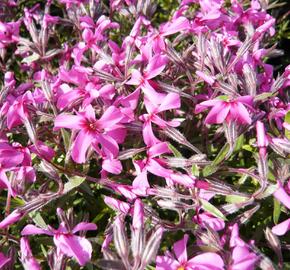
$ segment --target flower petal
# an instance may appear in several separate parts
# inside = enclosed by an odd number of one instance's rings
[[[186,233],[182,239],[174,243],[173,249],[176,256],[179,262],[182,264],[186,262],[187,262],[187,244],[189,236]]]
[[[71,235],[58,234],[54,236],[54,242],[58,249],[65,254],[70,257],[74,257],[82,267],[83,266],[91,259],[92,250],[92,246],[90,242],[86,239],[83,237],[72,235]]]
[[[30,224],[26,225],[23,229],[21,233],[22,236],[28,235],[43,234],[49,235],[53,235],[53,233],[48,230],[39,228],[34,225]]]
[[[71,155],[73,160],[78,163],[85,163],[86,161],[86,154],[88,149],[92,142],[93,138],[93,134],[90,133],[84,130],[81,130],[77,136],[72,146],[72,150]]]

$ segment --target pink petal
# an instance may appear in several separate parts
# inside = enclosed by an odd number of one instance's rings
[[[131,85],[140,85],[141,81],[142,81],[142,77],[141,73],[137,70],[133,70],[131,74],[131,76],[130,80],[127,81],[126,84]]]
[[[149,157],[153,158],[154,157],[160,156],[162,154],[167,153],[171,153],[170,149],[168,148],[168,144],[164,142],[161,142],[156,144],[149,148],[148,153]]]
[[[265,129],[264,125],[261,121],[257,121],[256,124],[257,139],[257,143],[258,147],[266,147],[268,145],[268,141],[267,136],[265,132]]]
[[[101,128],[105,129],[106,128],[111,128],[115,125],[120,122],[123,117],[123,116],[119,109],[118,109],[114,106],[110,106],[104,113],[101,118],[97,121]]]
[[[57,102],[57,108],[62,109],[63,109],[68,106],[72,104],[73,102],[81,97],[80,93],[81,92],[77,90],[73,90],[71,91],[70,91],[61,95],[58,99]]]
[[[236,105],[231,107],[231,113],[234,112],[237,116],[237,120],[241,123],[251,124],[252,121],[250,116],[249,113],[245,107],[245,106],[238,102]]]
[[[187,262],[187,244],[189,236],[186,234],[185,234],[183,239],[180,240],[174,243],[173,249],[176,256],[179,262],[182,264],[186,262]]]
[[[11,213],[0,222],[0,229],[4,229],[18,221],[22,218],[24,214],[21,213],[17,210],[15,210]]]
[[[201,78],[210,85],[213,85],[215,81],[215,77],[208,75],[205,73],[201,71],[196,71],[196,75],[200,77]]]
[[[174,270],[178,269],[179,266],[181,266],[179,262],[170,258],[166,256],[157,256],[156,261],[156,270]]]
[[[78,262],[81,266],[84,266],[89,260],[90,262],[92,251],[92,246],[90,242],[86,239],[83,237],[72,235],[67,235],[59,234],[54,236],[54,242],[58,249],[66,255],[70,257],[74,257]]]
[[[148,171],[155,175],[163,177],[170,177],[172,171],[167,169],[163,167],[154,159],[150,159],[146,167]]]
[[[242,103],[247,106],[252,107],[253,105],[253,97],[249,95],[245,96],[242,96],[237,98],[236,100],[241,103]]]
[[[73,228],[72,232],[74,233],[74,234],[79,231],[97,230],[97,225],[93,223],[83,222],[82,222],[78,224]]]
[[[58,115],[55,119],[54,125],[54,129],[64,128],[75,129],[82,129],[83,118],[81,116],[77,115],[76,115],[60,114],[62,115]]]
[[[220,103],[213,107],[207,116],[205,120],[205,123],[208,124],[219,124],[224,122],[230,110],[230,106],[228,104]]]
[[[102,163],[102,167],[104,170],[113,174],[120,174],[122,170],[122,165],[120,161],[115,159],[104,159]]]
[[[249,252],[248,248],[239,246],[236,246],[233,250],[232,256],[233,262],[231,268],[231,269],[236,270],[252,270],[256,269],[254,267],[255,263],[258,259],[258,257],[253,253]]]
[[[119,151],[119,147],[116,141],[111,137],[107,135],[103,134],[102,133],[99,137],[98,135],[97,141],[102,145],[102,149],[103,149],[106,155],[106,156],[111,157],[115,157],[117,156]]]
[[[173,20],[173,21],[166,24],[166,26],[165,24],[161,30],[162,32],[162,36],[165,36],[173,34],[186,30],[190,27],[189,21],[184,17],[177,17],[179,18]]]
[[[173,93],[169,93],[163,100],[158,109],[158,112],[160,112],[172,109],[176,109],[180,107],[180,96],[177,94]]]
[[[93,134],[90,133],[84,130],[81,130],[77,136],[72,146],[72,150],[71,155],[73,160],[78,163],[85,163],[86,161],[86,154],[88,149],[92,142],[93,138]]]
[[[219,255],[216,254],[211,252],[206,252],[208,253],[203,253],[199,255],[194,257],[188,261],[188,265],[194,267],[192,268],[199,266],[206,267],[208,267],[204,269],[213,270],[223,270],[224,268],[224,263],[222,259]]]
[[[145,76],[147,80],[150,79],[151,79],[159,75],[164,69],[167,63],[167,57],[159,54],[158,54],[151,58],[147,67],[147,70]]]
[[[25,226],[21,232],[22,237],[23,236],[30,235],[40,234],[53,235],[53,233],[48,230],[39,228],[34,225],[30,224],[29,224]]]
[[[133,181],[132,186],[134,190],[134,193],[139,194],[137,195],[143,196],[147,194],[147,189],[151,187],[150,186],[147,177],[147,171],[145,170],[139,174]]]
[[[110,207],[115,210],[117,210],[124,214],[126,214],[128,213],[130,209],[130,205],[129,204],[113,198],[108,196],[105,196],[104,198],[104,202]]]
[[[155,144],[160,142],[155,136],[153,132],[151,122],[145,122],[143,125],[143,131],[142,129],[143,137],[144,141],[147,146],[151,146]]]
[[[272,232],[275,234],[280,236],[286,234],[290,229],[290,218],[284,221],[279,224],[278,224],[272,228]]]

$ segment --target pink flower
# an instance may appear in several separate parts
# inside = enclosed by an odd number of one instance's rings
[[[7,188],[12,196],[16,196],[17,195],[16,191],[12,188],[11,184],[6,175],[6,172],[11,170],[14,169],[16,170],[16,166],[22,163],[24,157],[23,153],[20,152],[16,150],[7,143],[3,142],[0,142],[0,188]]]
[[[85,108],[85,111],[79,112],[75,115],[62,114],[56,117],[55,122],[55,129],[64,128],[68,128],[77,131],[79,131],[77,136],[72,145],[72,153],[71,155],[74,161],[78,163],[84,163],[86,160],[86,155],[88,148],[92,145],[95,150],[100,153],[101,149],[99,148],[98,144],[102,145],[102,149],[108,157],[116,157],[119,151],[118,142],[124,137],[122,133],[113,131],[123,126],[120,123],[123,117],[119,109],[113,106],[109,107],[103,114],[100,119],[96,120],[94,108],[90,105]]]
[[[92,250],[92,246],[90,242],[84,237],[75,235],[77,232],[81,231],[96,230],[97,226],[93,223],[81,222],[72,229],[71,231],[67,229],[64,223],[61,223],[57,230],[49,226],[47,229],[42,229],[30,224],[25,226],[21,233],[22,236],[32,235],[39,234],[43,234],[53,236],[53,241],[59,252],[63,253],[69,257],[74,257],[78,262],[82,266],[86,264],[91,258]]]
[[[189,235],[184,235],[184,238],[175,243],[173,247],[174,252],[175,256],[169,252],[164,256],[157,256],[156,263],[156,270],[220,270],[224,269],[224,263],[222,259],[218,254],[210,252],[203,253],[192,258],[188,260],[187,252],[186,248]]]
[[[217,99],[201,102],[196,108],[195,113],[198,113],[202,111],[207,107],[213,107],[207,116],[205,120],[205,124],[220,124],[224,122],[236,121],[240,124],[251,124],[251,118],[248,111],[245,106],[252,109],[253,97],[249,96],[243,96],[233,100],[223,101],[225,100]]]
[[[153,100],[157,100],[161,97],[159,95],[152,86],[150,80],[155,77],[159,75],[164,69],[167,63],[167,57],[160,54],[157,54],[151,58],[144,73],[142,75],[139,70],[135,69],[132,71],[131,78],[130,80],[126,82],[126,84],[131,85],[136,85],[142,89],[144,93],[149,99]]]
[[[159,117],[157,114],[171,109],[176,109],[180,107],[180,98],[178,94],[172,93],[168,93],[165,97],[160,95],[160,99],[162,99],[161,104],[157,99],[155,104],[151,99],[144,97],[144,103],[148,114],[144,114],[140,116],[140,120],[144,121],[143,128],[143,135],[144,141],[147,146],[150,146],[156,143],[160,142],[153,133],[152,126],[152,122],[162,128],[169,126],[175,127],[181,124],[177,121],[166,121]]]
[[[137,176],[134,180],[132,185],[135,190],[139,193],[144,195],[144,191],[146,195],[146,192],[147,188],[151,187],[150,186],[148,182],[147,175],[148,172],[161,177],[170,177],[173,172],[172,170],[167,169],[162,166],[162,159],[157,157],[160,155],[165,153],[169,153],[171,152],[168,147],[167,143],[161,142],[150,147],[147,151],[147,158],[146,158],[142,160],[136,160],[134,163],[136,170],[138,175]]]
[[[248,246],[239,236],[239,229],[237,224],[234,224],[231,229],[230,243],[230,247],[232,247],[232,257],[231,268],[229,269],[238,270],[254,270],[255,268],[255,263],[259,260],[258,256],[254,253],[249,251]]]
[[[5,23],[0,21],[0,48],[4,48],[8,45],[12,43],[17,42],[19,38],[19,32],[20,22],[13,22]]]

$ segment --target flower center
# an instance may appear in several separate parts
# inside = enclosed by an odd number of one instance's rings
[[[180,266],[175,270],[185,270],[185,267],[184,266]]]
[[[100,131],[99,128],[97,121],[92,121],[94,122],[89,122],[88,121],[87,126],[89,130],[94,132],[99,131]]]

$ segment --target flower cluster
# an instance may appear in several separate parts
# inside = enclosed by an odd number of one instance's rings
[[[274,45],[275,19],[269,12],[273,7],[265,0],[179,0],[163,22],[155,16],[160,8],[159,1],[113,0],[109,1],[93,0],[51,0],[23,8],[23,4],[3,0],[3,10],[10,10],[0,16],[0,66],[2,83],[0,97],[0,184],[3,207],[0,225],[2,241],[0,253],[0,268],[11,269],[16,264],[30,270],[49,266],[52,270],[77,269],[86,265],[91,268],[137,270],[150,269],[155,266],[157,270],[241,270],[282,268],[289,265],[286,234],[290,229],[290,181],[289,164],[290,144],[290,105],[289,101],[290,71],[289,65],[278,75],[269,59],[282,53]],[[14,12],[23,12],[18,20],[10,14]]]

